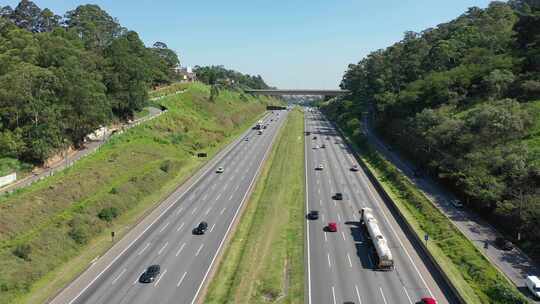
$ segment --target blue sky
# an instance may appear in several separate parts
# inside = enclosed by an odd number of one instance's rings
[[[47,7],[61,15],[80,4],[93,3],[99,5],[114,17],[118,18],[123,26],[138,32],[148,46],[155,41],[162,41],[179,53],[183,66],[219,64],[245,73],[260,74],[271,85],[283,88],[337,88],[344,71],[349,63],[355,63],[370,52],[388,46],[402,38],[404,32],[408,30],[419,31],[453,19],[467,10],[470,6],[486,7],[490,1],[484,0],[391,0],[381,1],[339,0],[335,1],[305,0],[215,0],[211,1],[197,0],[188,1],[178,0],[111,0],[107,1],[53,0],[34,0],[42,8]],[[14,6],[19,2],[0,0],[0,4]]]

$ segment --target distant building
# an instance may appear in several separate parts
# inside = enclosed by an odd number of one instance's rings
[[[179,76],[181,82],[192,82],[196,80],[196,75],[193,71],[191,67],[184,67],[178,66],[174,68],[174,72]]]

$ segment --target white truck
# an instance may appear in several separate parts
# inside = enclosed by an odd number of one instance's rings
[[[527,276],[526,279],[526,284],[528,288],[533,294],[536,299],[540,298],[540,279],[536,276]]]
[[[378,269],[383,270],[394,270],[394,263],[391,252],[386,239],[381,232],[377,221],[374,216],[371,208],[362,208],[360,212],[361,216],[361,220],[362,224],[366,227],[368,234],[373,244],[375,249],[376,257],[375,265]]]

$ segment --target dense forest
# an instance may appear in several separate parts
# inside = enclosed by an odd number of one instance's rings
[[[265,82],[260,75],[254,76],[245,74],[232,70],[227,69],[222,66],[197,66],[193,69],[197,76],[197,79],[206,84],[223,86],[233,88],[248,89],[246,88],[255,89],[268,89],[269,87]]]
[[[373,52],[356,64],[349,65],[340,87],[351,91],[351,95],[324,105],[323,109],[329,116],[358,137],[362,136],[361,128],[368,114],[376,131],[408,157],[424,172],[435,177],[460,197],[468,206],[495,224],[511,238],[536,257],[540,256],[540,234],[537,229],[540,218],[540,0],[518,0],[507,2],[493,2],[485,9],[473,7],[454,20],[420,32],[406,32],[402,40],[387,48]]]
[[[17,159],[33,163],[40,163],[67,145],[80,146],[84,137],[100,126],[114,120],[123,120],[131,118],[135,112],[141,110],[147,101],[148,90],[152,87],[168,83],[175,79],[172,68],[179,64],[178,56],[161,41],[147,48],[136,33],[121,26],[118,21],[96,5],[82,5],[60,17],[48,9],[41,9],[31,1],[22,0],[16,8],[0,7],[0,159]]]

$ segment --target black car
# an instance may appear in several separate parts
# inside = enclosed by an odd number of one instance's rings
[[[208,228],[208,224],[206,222],[202,221],[197,227],[193,229],[193,234],[197,235],[201,235],[205,233],[206,232]]]
[[[147,269],[141,276],[139,280],[142,283],[151,283],[159,276],[160,272],[160,265],[152,265],[147,268]]]
[[[313,136],[313,138],[311,139],[316,140],[317,138],[317,136]]]
[[[308,219],[313,220],[315,220],[319,218],[319,211],[315,210],[311,210],[308,214],[308,216],[307,214]]]
[[[512,250],[514,246],[513,245],[510,241],[507,240],[502,237],[497,237],[495,240],[495,245],[501,249],[507,251],[508,251]]]
[[[338,192],[332,197],[336,200],[343,200],[343,194],[339,192]]]

